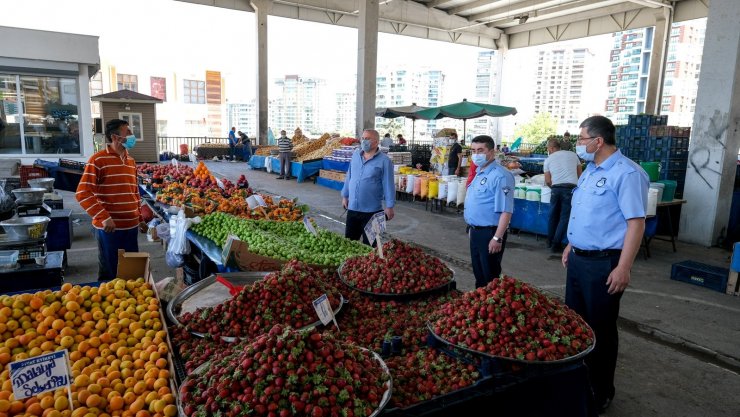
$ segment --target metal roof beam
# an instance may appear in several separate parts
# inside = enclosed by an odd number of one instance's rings
[[[510,7],[508,3],[499,7],[480,13],[468,16],[468,19],[472,21],[477,21],[484,20],[491,21],[501,17],[511,17],[551,7],[555,7],[570,3],[576,3],[582,0],[551,0],[547,1],[537,0],[526,0],[518,3]]]
[[[439,6],[450,2],[454,0],[433,0],[423,4],[428,8],[435,8]]]
[[[589,6],[592,9],[581,8],[574,17],[573,13],[575,12],[572,8],[570,11],[560,10],[554,12],[546,15],[539,15],[530,19],[528,23],[514,26],[504,29],[504,33],[508,35],[525,32],[578,21],[588,20],[613,14],[626,12],[643,8],[642,6],[629,2],[624,2],[605,7],[603,5],[603,1],[594,0]]]
[[[480,7],[489,6],[496,6],[492,9],[511,6],[512,3],[523,1],[524,0],[511,0],[507,1],[503,0],[479,0],[471,3],[464,4],[447,10],[447,14],[458,14],[466,12]]]

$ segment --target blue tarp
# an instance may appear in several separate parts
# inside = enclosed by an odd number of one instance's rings
[[[318,176],[316,183],[316,184],[329,188],[340,191],[342,188],[344,183],[342,182],[332,180],[327,178],[319,177]]]
[[[514,208],[510,225],[511,228],[535,234],[547,236],[548,230],[548,223],[551,207],[550,203],[544,203],[537,201],[531,201],[523,199],[515,199]]]
[[[316,161],[314,162],[308,162],[304,163],[296,162],[291,162],[291,176],[296,177],[298,183],[304,182],[306,178],[318,174],[322,166],[322,161]],[[279,174],[280,170],[280,161],[276,158],[272,158],[272,171]]]
[[[54,189],[76,192],[78,185],[83,173],[82,171],[77,171],[65,168],[59,166],[58,162],[49,161],[38,159],[33,164],[45,168],[49,174],[50,177],[55,179],[54,184]]]
[[[248,163],[252,168],[257,169],[261,169],[265,168],[265,164],[266,156],[252,155]]]
[[[349,161],[345,162],[341,162],[327,159],[322,159],[322,169],[328,170],[332,170],[344,172],[348,171],[350,165]]]

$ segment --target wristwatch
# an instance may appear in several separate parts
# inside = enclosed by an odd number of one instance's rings
[[[501,243],[503,239],[498,237],[494,235],[492,239],[495,241],[500,243],[500,241]]]

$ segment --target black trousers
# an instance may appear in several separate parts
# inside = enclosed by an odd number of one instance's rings
[[[374,246],[374,242],[370,243],[367,238],[364,232],[364,228],[372,217],[378,212],[364,212],[349,210],[348,209],[345,230],[345,237],[352,240],[362,240],[363,244]]]
[[[561,245],[567,232],[568,224],[571,208],[571,201],[573,188],[559,187],[555,187],[551,189],[551,211],[548,226],[548,242],[554,245]]]
[[[577,255],[571,251],[568,258],[566,292],[565,300],[567,305],[581,315],[594,331],[596,339],[595,348],[585,361],[589,369],[589,375],[594,393],[596,404],[602,404],[606,398],[613,398],[615,393],[614,378],[618,352],[618,337],[617,320],[619,312],[620,301],[623,293],[609,294],[606,282],[610,273],[617,265],[619,261],[619,254],[604,257],[592,258]]]
[[[501,251],[494,254],[489,253],[488,246],[496,231],[495,227],[481,229],[469,229],[469,233],[471,260],[475,279],[475,284],[476,288],[484,287],[494,279],[500,276],[502,270],[501,263],[503,257],[507,236],[505,232],[502,243]]]

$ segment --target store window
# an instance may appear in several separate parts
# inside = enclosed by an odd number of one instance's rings
[[[76,78],[67,78],[5,74],[0,74],[0,154],[80,154],[80,141],[78,121],[78,86]]]
[[[184,102],[191,104],[205,104],[205,81],[189,80],[184,80]]]
[[[138,92],[138,78],[136,75],[122,74],[117,74],[117,84],[118,90],[124,90],[124,89],[136,92]]]
[[[142,135],[142,113],[133,113],[119,112],[118,118],[127,122],[130,130],[136,137],[136,141],[143,141],[144,139]]]

